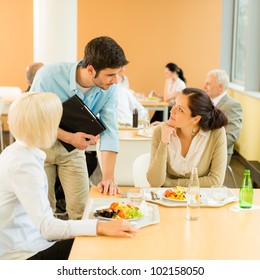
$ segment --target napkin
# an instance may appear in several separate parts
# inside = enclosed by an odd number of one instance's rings
[[[235,212],[246,211],[255,210],[260,209],[260,206],[254,205],[253,204],[251,208],[240,208],[239,204],[235,204],[237,205],[234,205],[229,208],[230,210]]]

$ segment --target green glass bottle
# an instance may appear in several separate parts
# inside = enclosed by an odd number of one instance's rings
[[[251,208],[253,203],[253,188],[250,176],[250,170],[246,169],[244,171],[244,177],[243,182],[240,189],[239,203],[241,208]]]

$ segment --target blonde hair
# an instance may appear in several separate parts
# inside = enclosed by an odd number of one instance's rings
[[[53,93],[41,93],[31,92],[29,93],[24,93],[17,98],[11,105],[9,109],[8,117],[9,129],[13,136],[24,143],[29,147],[42,148],[47,148],[53,145],[53,144],[57,138],[57,132],[62,114],[62,105],[58,96]]]

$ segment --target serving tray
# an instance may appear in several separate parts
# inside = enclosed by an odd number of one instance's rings
[[[163,197],[163,193],[168,189],[174,189],[172,188],[143,188],[144,196],[146,201],[168,207],[185,207],[186,205],[186,201],[180,201],[165,199]],[[200,206],[203,207],[221,207],[227,204],[238,201],[238,197],[233,193],[232,189],[227,188],[227,192],[225,200],[223,202],[219,202],[213,199],[211,195],[211,188],[201,188],[200,191],[201,197],[201,201]],[[151,191],[152,192],[153,192],[160,198],[158,199],[152,199]]]
[[[140,207],[140,211],[145,215],[141,218],[133,221],[132,223],[136,224],[139,228],[141,228],[149,225],[156,224],[160,222],[160,218],[158,206],[154,204],[150,203],[144,201]],[[121,198],[92,198],[88,200],[88,201],[83,214],[82,219],[97,219],[94,215],[94,209],[104,205],[109,205],[114,202],[121,202],[130,203],[129,199]]]

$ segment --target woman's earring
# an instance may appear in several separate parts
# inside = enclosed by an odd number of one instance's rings
[[[192,132],[192,136],[194,136],[196,132],[195,127],[193,127]]]

